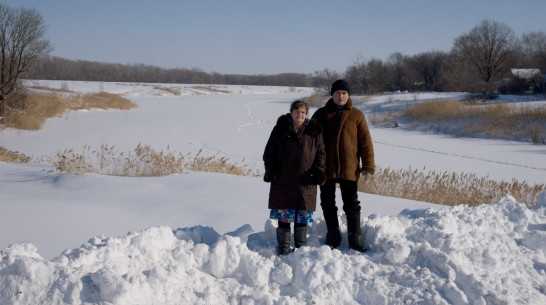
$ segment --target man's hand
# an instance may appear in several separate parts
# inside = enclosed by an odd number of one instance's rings
[[[369,170],[365,169],[362,169],[361,171],[361,175],[364,181],[368,181],[372,175],[372,174]]]

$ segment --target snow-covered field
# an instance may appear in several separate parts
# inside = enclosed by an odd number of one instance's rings
[[[31,164],[0,164],[0,304],[546,304],[546,194],[542,194],[539,205],[528,207],[507,195],[498,202],[471,208],[465,206],[447,207],[409,200],[361,194],[364,240],[370,251],[360,254],[348,249],[346,239],[336,251],[323,246],[326,230],[319,207],[309,233],[308,245],[285,257],[276,257],[275,224],[267,219],[268,186],[261,178],[197,172],[164,177],[136,178],[89,175],[80,176],[51,173],[52,166],[45,161]],[[45,160],[66,149],[83,150],[83,146],[113,145],[118,151],[132,151],[140,142],[158,150],[226,156],[232,161],[262,171],[261,154],[277,116],[287,112],[290,102],[311,92],[306,88],[74,82],[32,81],[37,84],[80,92],[104,91],[122,94],[137,104],[138,108],[129,111],[99,110],[72,112],[48,121],[41,131],[4,130],[0,132],[0,146],[33,156],[35,160]],[[546,147],[515,142],[454,138],[447,136],[423,134],[397,129],[371,128],[378,166],[396,169],[423,168],[430,170],[473,173],[501,180],[518,180],[541,184],[546,182]],[[425,93],[372,97],[368,103],[376,109],[438,97],[447,94]],[[340,214],[344,237],[346,232],[344,215]]]

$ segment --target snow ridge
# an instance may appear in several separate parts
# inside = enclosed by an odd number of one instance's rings
[[[248,224],[222,236],[209,227],[199,226],[188,228],[153,227],[118,237],[93,237],[79,248],[66,251],[48,262],[38,254],[36,247],[28,243],[14,244],[0,252],[0,304],[356,304],[546,304],[546,199],[544,194],[539,205],[527,207],[508,195],[495,204],[474,207],[460,206],[439,209],[405,210],[397,216],[384,217],[375,214],[363,219],[365,242],[370,251],[363,255],[347,248],[346,239],[336,251],[323,246],[326,227],[321,217],[310,228],[309,244],[282,258],[275,255],[275,224],[266,220],[264,231],[254,233]],[[346,235],[346,220],[342,215],[341,222],[344,239]]]

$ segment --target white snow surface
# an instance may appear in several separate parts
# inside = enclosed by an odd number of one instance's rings
[[[277,117],[287,112],[291,101],[311,93],[308,88],[76,82],[27,81],[34,84],[67,89],[76,92],[106,91],[123,95],[139,105],[135,110],[98,110],[71,112],[47,121],[41,131],[0,130],[0,146],[33,156],[37,162],[28,164],[0,164],[0,304],[427,304],[546,304],[546,193],[542,193],[538,205],[530,206],[518,202],[508,194],[497,201],[470,208],[464,204],[448,207],[423,202],[358,193],[363,206],[362,227],[365,245],[371,250],[363,254],[347,249],[345,215],[339,212],[343,241],[339,249],[332,250],[324,244],[326,229],[319,206],[311,226],[307,245],[286,256],[276,256],[275,222],[268,220],[267,198],[269,186],[261,178],[197,172],[161,177],[118,177],[94,174],[76,175],[55,173],[47,159],[66,149],[82,150],[84,145],[113,145],[120,151],[133,150],[139,143],[150,145],[156,149],[224,156],[262,172],[261,154]],[[449,136],[422,134],[402,129],[371,127],[378,166],[396,169],[412,167],[440,171],[465,172],[509,181],[513,179],[541,184],[546,181],[546,147],[516,142],[453,138]],[[442,97],[461,97],[460,93],[422,93],[418,99],[412,94],[371,97],[368,105],[378,108]]]

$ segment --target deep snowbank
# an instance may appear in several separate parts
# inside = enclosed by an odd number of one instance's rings
[[[365,242],[371,250],[365,255],[347,249],[346,239],[339,250],[331,250],[323,244],[326,229],[322,219],[317,219],[310,229],[309,245],[283,257],[274,256],[276,244],[274,223],[267,221],[263,232],[253,233],[249,225],[221,236],[211,228],[199,226],[174,230],[168,227],[155,227],[118,237],[94,237],[77,249],[68,250],[51,261],[44,260],[31,243],[14,244],[0,252],[0,304],[334,304],[546,304],[546,193],[538,206],[528,207],[507,196],[498,203],[471,208],[462,206],[433,210],[406,210],[396,217],[372,215],[364,221]],[[346,235],[345,218],[341,216],[343,231]]]

